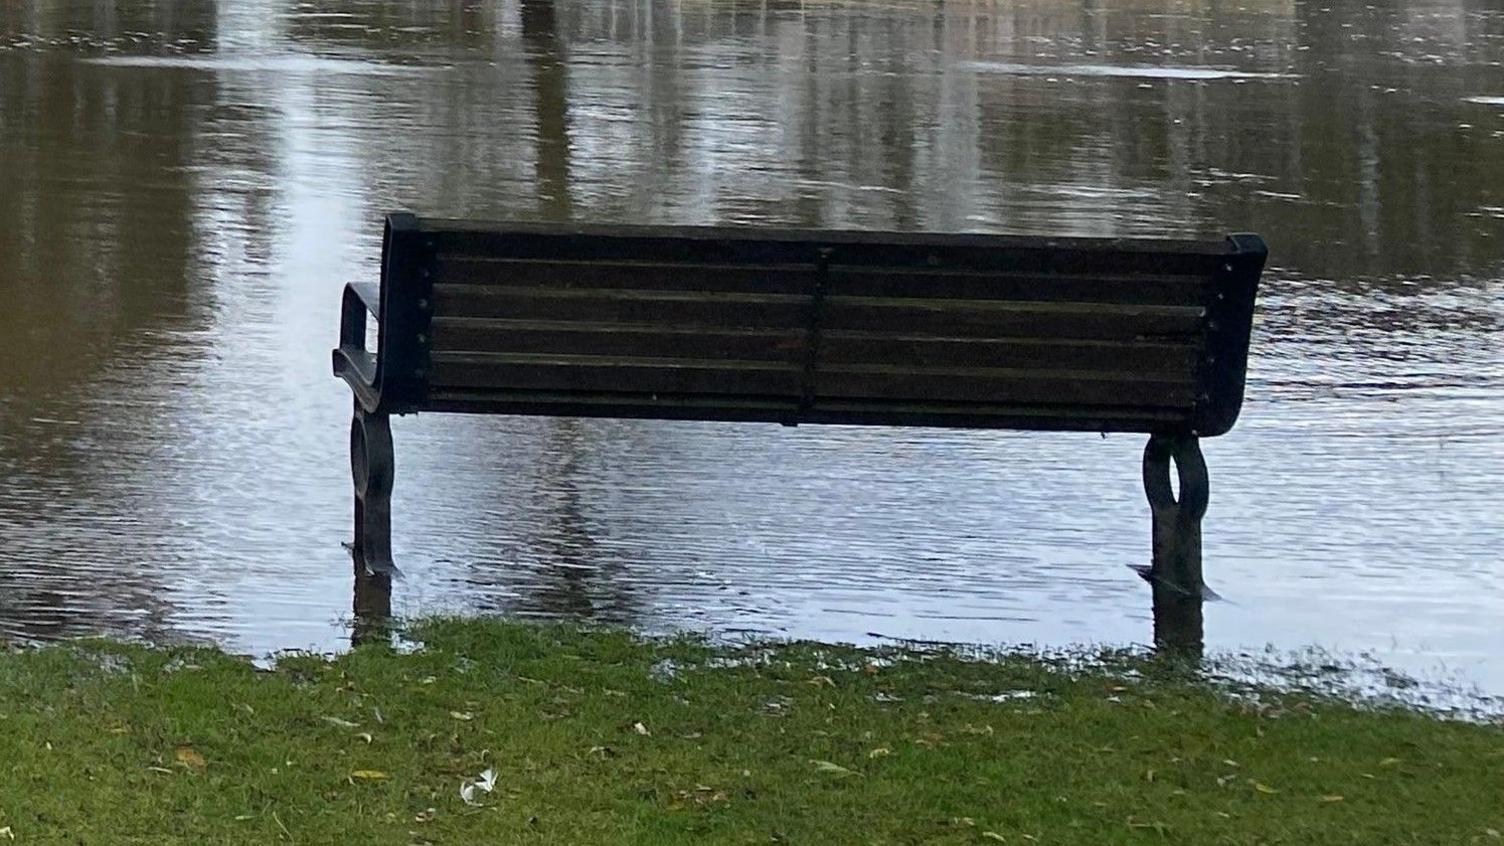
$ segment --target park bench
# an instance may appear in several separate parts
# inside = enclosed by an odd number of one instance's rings
[[[389,516],[394,464],[388,415],[433,412],[1101,432],[1147,433],[1142,469],[1153,522],[1152,582],[1201,591],[1200,528],[1209,488],[1198,439],[1227,433],[1239,414],[1256,289],[1267,248],[1254,234],[1207,241],[1008,237],[990,235],[462,222],[393,214],[386,219],[380,282],[347,285],[334,372],[348,382],[356,399],[351,435],[357,565],[378,574],[392,571]],[[377,318],[375,349],[367,348],[367,315]],[[1179,477],[1178,497],[1169,479],[1172,459]]]

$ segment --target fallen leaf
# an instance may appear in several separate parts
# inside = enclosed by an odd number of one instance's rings
[[[1380,766],[1392,766],[1401,762],[1401,759],[1392,757],[1382,759],[1379,763]]]
[[[176,774],[172,770],[164,767],[154,766],[149,766],[145,769],[149,771],[164,774],[171,775]]]
[[[891,749],[884,747],[879,747],[871,750],[868,754],[869,759],[873,759],[886,756],[891,755]]]
[[[201,771],[207,767],[207,761],[202,755],[190,746],[182,745],[175,748],[175,760],[180,764],[197,771]]]
[[[1265,794],[1277,794],[1279,791],[1261,782],[1254,782],[1254,787],[1256,791]]]
[[[450,711],[450,716],[456,720],[465,721],[470,721],[474,719],[474,714],[468,712],[454,711]]]
[[[390,775],[384,771],[363,769],[353,771],[350,775],[351,780],[368,781],[380,781],[389,779]]]
[[[815,767],[817,771],[839,776],[848,776],[857,775],[857,772],[830,761],[818,760],[812,760],[810,761]]]
[[[993,831],[985,831],[980,834],[982,838],[999,842],[1006,842],[1006,838],[1002,835]]]
[[[11,826],[6,826],[4,827],[0,827],[0,836],[4,836],[11,840],[15,840],[16,837]]]
[[[1331,794],[1320,796],[1320,801],[1325,802],[1339,802],[1344,801],[1343,795]]]
[[[370,733],[366,732],[362,732],[358,734],[357,733],[356,737],[363,740],[368,744],[373,743],[373,737]]]
[[[650,736],[650,733],[646,726],[641,722],[635,722],[632,729],[638,734],[644,736]]]
[[[346,728],[358,728],[359,724],[351,721],[331,716],[323,716],[322,719],[326,722],[339,727]]]

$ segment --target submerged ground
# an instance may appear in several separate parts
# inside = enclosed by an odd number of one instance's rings
[[[212,649],[151,649],[92,641],[0,654],[0,839],[26,843],[994,843],[1490,843],[1504,831],[1504,729],[1318,698],[1208,686],[1174,664],[1132,659],[1086,669],[1024,657],[860,650],[804,644],[713,647],[694,640],[645,640],[621,631],[489,622],[445,622],[418,627],[405,650],[367,645],[339,658],[285,657],[269,670]]]

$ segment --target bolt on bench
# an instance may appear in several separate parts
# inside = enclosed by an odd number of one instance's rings
[[[460,222],[393,214],[386,219],[380,284],[347,285],[334,372],[348,382],[356,399],[351,435],[357,565],[374,574],[390,573],[391,414],[434,412],[1104,432],[1148,433],[1142,469],[1153,521],[1151,583],[1201,599],[1200,522],[1208,502],[1208,481],[1198,439],[1228,432],[1241,406],[1254,300],[1267,249],[1255,234],[1204,242],[781,230]],[[367,315],[378,321],[376,350],[365,348]],[[1178,500],[1169,480],[1172,459],[1180,477]]]

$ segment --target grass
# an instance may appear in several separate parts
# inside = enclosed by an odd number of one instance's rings
[[[0,843],[62,843],[668,844],[681,843],[1195,843],[1504,843],[1504,729],[1399,710],[1374,710],[1307,696],[1239,697],[1151,665],[1075,671],[1018,655],[980,661],[954,655],[874,652],[804,644],[728,648],[563,626],[444,621],[416,629],[417,651],[365,648],[337,658],[285,656],[271,672],[214,650],[148,648],[92,642],[0,654]],[[496,789],[462,800],[460,786],[491,768]]]

